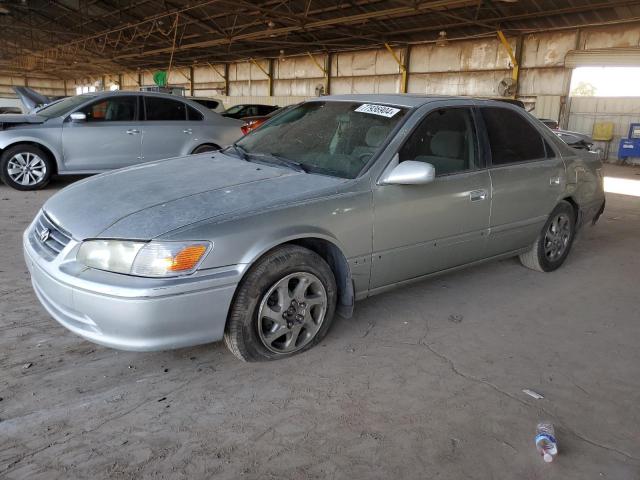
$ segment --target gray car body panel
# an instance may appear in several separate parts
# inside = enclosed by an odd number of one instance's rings
[[[162,158],[188,155],[200,145],[227,146],[241,136],[242,121],[225,118],[197,103],[184,98],[160,93],[118,91],[87,95],[87,101],[60,117],[48,118],[36,114],[0,116],[0,124],[4,124],[4,129],[0,130],[0,151],[22,142],[40,145],[50,152],[55,160],[57,174],[82,174],[99,173]],[[160,97],[182,102],[194,108],[203,116],[203,120],[193,121],[149,121],[73,122],[69,121],[70,114],[81,109],[94,102],[115,96]]]
[[[302,173],[284,167],[248,162],[221,152],[152,162],[77,182],[54,196],[42,207],[49,217],[74,237],[57,268],[39,259],[30,228],[25,233],[25,252],[32,271],[42,270],[84,299],[70,306],[92,319],[98,332],[85,330],[64,313],[52,313],[61,323],[93,341],[126,349],[147,350],[220,340],[231,300],[242,276],[264,253],[284,243],[315,239],[331,244],[347,265],[340,272],[356,300],[407,282],[485,260],[519,253],[530,248],[554,205],[568,197],[579,207],[580,222],[594,218],[604,199],[597,157],[569,148],[546,127],[518,108],[497,102],[459,98],[388,95],[349,95],[323,98],[311,101],[352,101],[405,106],[412,110],[357,178],[349,179]],[[416,125],[432,110],[451,106],[480,107],[484,105],[510,109],[528,118],[554,151],[556,157],[506,166],[481,165],[477,170],[438,177],[427,185],[383,185],[382,178],[394,165],[396,153]],[[88,269],[75,262],[75,251],[83,240],[93,238],[180,240],[209,240],[214,245],[194,275],[169,279],[147,279]],[[119,318],[116,330],[102,311],[92,307],[84,292],[100,297],[99,305],[108,305],[103,296],[117,297],[114,304],[123,315],[139,315],[149,329],[148,316],[160,315],[163,327],[150,333],[146,342],[137,328],[128,339]],[[189,330],[192,316],[195,334],[184,337],[154,302],[144,303],[143,298],[165,295],[191,313],[180,320],[183,328]],[[199,292],[211,290],[204,279],[216,275],[223,292],[212,293],[217,309],[208,326],[200,309],[212,306]],[[62,292],[47,308],[54,312],[56,300],[70,307]],[[135,299],[137,311],[130,312],[124,299]],[[486,197],[472,204],[471,200],[481,190],[486,190]],[[120,331],[119,337],[101,331]],[[186,299],[195,294],[193,305]]]

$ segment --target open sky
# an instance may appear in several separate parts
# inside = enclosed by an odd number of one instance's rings
[[[591,83],[596,89],[595,96],[640,96],[640,67],[579,67],[574,70],[571,85],[571,92],[581,81]]]

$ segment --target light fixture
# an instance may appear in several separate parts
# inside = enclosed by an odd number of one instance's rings
[[[440,31],[439,34],[438,38],[436,41],[436,46],[441,47],[447,46],[448,44],[447,34],[446,31]]]

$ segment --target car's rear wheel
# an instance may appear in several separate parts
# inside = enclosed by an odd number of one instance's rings
[[[236,357],[244,361],[261,361],[282,358],[307,350],[320,341],[326,334],[333,320],[337,296],[335,279],[329,266],[318,254],[300,246],[284,245],[267,254],[252,267],[240,284],[229,314],[224,336],[226,345]]]
[[[0,177],[5,184],[18,190],[35,190],[43,188],[49,182],[53,172],[53,163],[47,153],[40,148],[32,145],[25,144],[11,147],[5,150],[0,157]]]
[[[563,264],[570,251],[575,236],[576,224],[575,212],[572,205],[565,201],[561,201],[552,212],[530,251],[520,255],[520,260],[523,265],[534,270],[545,272],[549,272],[557,269]]]

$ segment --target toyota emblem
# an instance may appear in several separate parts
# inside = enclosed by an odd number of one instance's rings
[[[43,230],[39,232],[39,237],[42,243],[44,243],[48,240],[50,235],[50,231],[48,228],[44,228]]]

